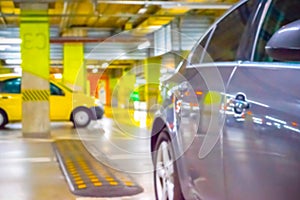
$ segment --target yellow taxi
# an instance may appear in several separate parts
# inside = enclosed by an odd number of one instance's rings
[[[91,120],[101,119],[104,113],[104,109],[98,102],[95,98],[91,97],[79,92],[75,92],[71,89],[64,85],[58,82],[50,81],[50,96],[49,100],[50,108],[50,121],[72,121],[75,127],[84,127],[88,125]],[[0,75],[0,128],[3,128],[7,123],[21,121],[22,117],[22,105],[21,82],[21,76],[13,74],[7,74],[5,75]]]

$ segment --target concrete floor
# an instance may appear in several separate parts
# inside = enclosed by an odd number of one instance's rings
[[[74,129],[71,123],[51,123],[51,139],[22,138],[22,131],[20,123],[8,124],[5,130],[0,130],[0,199],[6,200],[48,200],[56,199],[71,200],[76,199],[84,200],[91,199],[95,200],[112,199],[131,199],[136,200],[141,199],[145,200],[150,199],[154,199],[154,192],[152,174],[153,169],[150,155],[149,138],[149,131],[146,127],[142,128],[135,126],[127,118],[128,124],[121,120],[109,118],[105,118],[91,123],[87,128],[81,129]],[[96,159],[110,167],[127,173],[139,184],[144,188],[144,192],[135,196],[115,198],[93,198],[76,196],[70,192],[65,178],[60,169],[52,148],[52,143],[59,139],[80,139],[85,146]]]

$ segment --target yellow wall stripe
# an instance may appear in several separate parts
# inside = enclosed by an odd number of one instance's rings
[[[49,98],[50,94],[49,90],[37,90],[30,89],[26,90],[23,90],[22,93],[22,100],[25,101],[49,101]]]

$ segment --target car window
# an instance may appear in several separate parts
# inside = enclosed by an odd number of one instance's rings
[[[281,27],[298,19],[300,19],[300,7],[299,0],[274,0],[271,4],[269,8],[259,34],[258,40],[254,57],[255,62],[256,61],[273,61],[273,59],[269,56],[267,54],[265,50],[265,47],[268,41],[275,32]]]
[[[214,29],[211,30],[207,33],[206,34],[201,40],[195,47],[192,51],[191,55],[188,59],[190,64],[198,64],[202,61],[203,51],[205,48],[206,44],[210,37],[212,32],[213,32]]]
[[[220,61],[234,61],[236,58],[237,51],[244,31],[249,19],[251,19],[250,16],[254,9],[256,4],[255,0],[251,1],[248,1],[238,7],[230,13],[223,18],[218,24],[207,47],[207,52],[210,57],[209,59],[205,55],[203,62]]]
[[[69,91],[70,92],[74,92],[72,89],[63,84],[59,82],[56,82],[57,86],[58,84],[60,88],[61,87],[65,90]]]
[[[13,78],[15,79],[11,79],[0,82],[0,93],[13,93],[17,94],[21,92],[21,79],[19,78]]]
[[[50,83],[50,93],[51,95],[64,96],[64,94],[63,90],[58,87],[52,83]]]

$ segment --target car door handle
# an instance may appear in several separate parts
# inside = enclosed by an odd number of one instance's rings
[[[234,110],[235,113],[238,114],[242,114],[245,110],[250,108],[250,104],[248,102],[246,98],[246,95],[242,93],[238,93],[233,100]]]
[[[8,96],[1,96],[2,99],[8,99]]]

